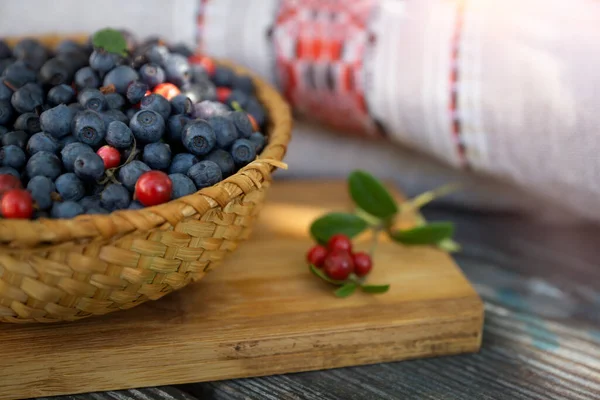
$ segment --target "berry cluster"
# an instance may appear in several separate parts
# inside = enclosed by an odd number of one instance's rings
[[[256,98],[253,81],[249,77],[236,74],[232,69],[215,64],[210,58],[194,54],[183,45],[170,47],[156,37],[137,43],[132,35],[123,31],[104,30],[117,34],[127,47],[117,53],[97,45],[92,36],[87,45],[65,40],[52,50],[33,39],[23,39],[11,49],[0,39],[0,206],[3,218],[71,218],[81,214],[96,214],[155,205],[190,194],[221,181],[252,161],[265,145],[266,139],[261,131],[265,124],[265,111]]]
[[[349,278],[352,273],[361,278],[366,276],[372,270],[372,261],[370,255],[364,252],[359,252],[353,253],[352,248],[352,243],[348,236],[341,234],[336,234],[331,237],[327,243],[327,247],[320,245],[316,245],[311,248],[307,254],[307,261],[316,267],[321,268],[329,278],[338,281],[343,281]]]

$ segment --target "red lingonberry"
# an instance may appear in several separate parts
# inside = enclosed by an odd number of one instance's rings
[[[9,174],[0,174],[0,196],[6,192],[12,189],[17,189],[22,188],[22,186],[21,182],[18,178],[13,175]]]
[[[315,266],[319,268],[323,265],[325,259],[329,251],[323,246],[319,245],[315,245],[308,251],[307,256],[307,261]]]
[[[174,97],[180,94],[181,92],[179,88],[175,85],[171,83],[167,82],[158,85],[154,88],[153,93],[162,95],[164,97],[169,101]]]
[[[211,58],[196,54],[198,55],[193,55],[188,58],[188,61],[192,64],[198,65],[202,66],[209,76],[213,76],[215,72],[216,68],[216,66],[214,62]]]
[[[332,279],[339,280],[343,280],[347,279],[350,274],[354,269],[351,255],[347,252],[338,250],[339,251],[330,252],[326,257],[323,265],[323,269],[327,276]]]
[[[370,255],[364,252],[359,252],[352,255],[353,262],[354,266],[354,272],[357,276],[362,277],[367,275],[371,271],[372,267],[372,261]]]
[[[226,103],[231,93],[231,89],[226,87],[217,87],[216,92],[217,96],[217,100],[222,103]]]
[[[256,120],[252,115],[248,113],[247,115],[249,120],[250,120],[253,130],[253,132],[258,132],[260,128]]]
[[[33,201],[31,195],[27,190],[19,189],[13,189],[4,193],[0,206],[2,214],[5,218],[11,218],[26,219],[31,218],[34,210],[33,207]]]
[[[328,242],[327,246],[329,251],[332,252],[338,250],[345,251],[351,254],[352,250],[352,243],[350,239],[346,235],[342,234],[336,234],[331,236]]]
[[[168,175],[160,171],[154,170],[146,172],[140,176],[135,186],[135,195],[138,201],[145,206],[152,206],[164,203],[170,200],[172,192],[172,182]]]
[[[98,149],[97,153],[102,159],[104,163],[105,169],[114,168],[119,166],[121,156],[119,151],[115,148],[109,145],[105,145]]]

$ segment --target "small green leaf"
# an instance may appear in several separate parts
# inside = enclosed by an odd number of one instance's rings
[[[231,107],[236,111],[244,111],[240,104],[236,101],[232,101],[231,103]]]
[[[100,48],[107,52],[118,54],[123,56],[127,56],[127,43],[125,38],[122,33],[117,30],[109,28],[97,31],[93,36],[92,41],[93,47]]]
[[[361,286],[361,288],[364,292],[368,293],[379,294],[387,292],[389,290],[390,286],[389,284],[385,285],[365,285]]]
[[[366,222],[356,215],[344,213],[330,213],[319,218],[313,222],[310,228],[310,233],[316,241],[322,244],[326,243],[333,234],[344,234],[351,238],[364,231],[368,226]]]
[[[312,273],[324,281],[331,284],[339,286],[346,284],[346,282],[344,281],[340,281],[332,279],[326,276],[321,270],[314,266],[311,263],[309,267]]]
[[[383,219],[387,219],[395,215],[398,210],[397,204],[393,197],[380,181],[365,171],[358,170],[351,173],[348,179],[350,195],[356,204],[363,210],[372,215]]]
[[[452,253],[459,252],[461,249],[461,245],[453,240],[448,238],[441,241],[437,243],[438,248],[439,248],[450,253]]]
[[[454,232],[454,225],[450,222],[436,222],[434,223],[424,224],[408,230],[398,231],[390,233],[392,239],[403,244],[414,245],[419,245],[436,244],[451,237]]]
[[[353,282],[350,282],[345,284],[334,292],[335,296],[342,298],[348,297],[349,296],[354,293],[357,287],[357,284]]]

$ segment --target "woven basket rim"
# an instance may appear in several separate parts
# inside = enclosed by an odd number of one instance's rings
[[[137,230],[148,231],[169,222],[173,226],[180,220],[199,213],[201,214],[216,206],[224,207],[233,199],[239,195],[260,187],[266,178],[261,172],[267,163],[270,172],[277,168],[285,166],[282,162],[291,136],[292,120],[291,109],[280,94],[264,80],[247,69],[228,60],[218,59],[218,63],[232,67],[236,72],[250,76],[255,83],[257,98],[266,110],[268,117],[267,133],[268,137],[267,144],[257,159],[226,179],[210,187],[204,188],[193,194],[156,206],[135,210],[120,210],[104,215],[94,215],[84,214],[71,219],[56,219],[44,218],[32,220],[0,219],[0,249],[14,251],[20,249],[24,250],[39,249],[43,246],[54,247],[74,241],[90,240],[99,236],[107,238],[118,237]],[[83,42],[88,36],[76,35],[45,35],[41,36],[27,36],[53,47],[60,39],[71,39]],[[237,184],[232,183],[232,178],[244,175],[248,178],[249,186],[243,189]],[[189,201],[199,196],[204,197],[203,207],[198,208],[198,201]],[[12,44],[23,38],[8,38],[7,43]]]

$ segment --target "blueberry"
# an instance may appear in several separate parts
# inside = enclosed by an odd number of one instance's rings
[[[76,52],[78,52],[82,50],[82,46],[78,43],[76,41],[70,40],[67,39],[60,42],[54,51],[58,54]]]
[[[138,160],[134,160],[120,168],[118,175],[119,180],[129,191],[133,192],[135,189],[135,185],[137,181],[142,174],[151,170],[146,164]]]
[[[118,59],[118,55],[101,50],[94,50],[91,54],[89,58],[89,64],[91,68],[92,68],[102,75],[114,68],[116,66]]]
[[[57,106],[41,113],[39,120],[42,130],[56,138],[61,138],[71,133],[71,125],[74,115],[73,111],[68,106],[61,104]]]
[[[78,101],[84,108],[99,112],[105,110],[107,107],[107,103],[104,94],[97,89],[91,88],[87,88],[78,93]]]
[[[241,138],[248,138],[253,132],[253,128],[251,123],[246,113],[241,111],[233,111],[229,115],[233,122],[238,132],[238,136]]]
[[[45,132],[38,132],[30,137],[27,143],[26,150],[31,155],[35,154],[41,151],[52,153],[56,153],[59,148],[59,144],[55,138]]]
[[[0,126],[0,136],[5,134],[8,133],[8,129],[6,127],[2,126]]]
[[[169,177],[172,183],[172,192],[171,199],[176,199],[188,195],[195,193],[197,189],[193,181],[187,176],[181,173],[177,173],[175,174],[170,174]]]
[[[110,109],[122,109],[125,105],[125,98],[121,95],[118,93],[109,93],[104,96],[106,97],[105,98],[107,103],[107,107]]]
[[[9,65],[13,64],[16,60],[12,58],[8,58],[6,59],[0,59],[0,74],[3,74],[5,70]]]
[[[96,88],[100,86],[100,79],[95,71],[91,67],[87,66],[80,69],[75,73],[74,80],[75,84],[79,90],[86,88]]]
[[[12,52],[10,48],[7,43],[3,40],[0,40],[0,59],[3,59],[8,58],[12,56]]]
[[[178,43],[169,47],[170,52],[173,53],[180,54],[186,57],[189,57],[193,55],[193,50],[190,49],[186,44],[182,43]]]
[[[26,156],[24,152],[20,147],[13,145],[7,145],[0,148],[0,163],[2,166],[6,166],[14,168],[20,170],[26,163]]]
[[[76,202],[72,201],[65,201],[63,202],[55,202],[52,207],[50,214],[52,218],[65,219],[73,218],[77,216],[85,213],[84,209],[81,205]]]
[[[247,139],[237,139],[233,144],[231,148],[231,154],[234,161],[238,166],[243,166],[251,162],[256,158],[256,154],[255,145]]]
[[[165,72],[159,65],[155,64],[144,64],[140,69],[139,74],[140,72],[141,80],[144,82],[152,89],[159,84],[164,83],[166,78]]]
[[[35,83],[27,83],[17,90],[14,93],[11,98],[11,105],[20,113],[31,112],[44,103],[44,93],[41,87]]]
[[[75,96],[75,92],[71,86],[65,84],[61,84],[53,87],[49,91],[47,97],[47,101],[50,105],[55,106],[61,104],[68,104],[72,102]]]
[[[58,146],[61,151],[66,146],[72,143],[78,142],[77,138],[71,135],[67,135],[59,140],[58,142]]]
[[[14,93],[12,89],[7,86],[7,83],[10,85],[11,84],[5,81],[5,79],[0,79],[0,100],[10,100],[13,94]]]
[[[165,130],[165,125],[164,120],[160,114],[152,110],[140,110],[131,118],[129,126],[135,138],[142,143],[152,143],[160,140]]]
[[[187,153],[179,153],[174,156],[169,169],[169,174],[186,174],[189,169],[195,164],[199,161],[193,154]]]
[[[236,77],[234,72],[230,68],[222,66],[217,66],[214,73],[213,80],[216,86],[221,87],[231,87]]]
[[[140,106],[140,110],[151,110],[155,111],[161,115],[164,120],[167,120],[171,113],[171,105],[169,101],[161,95],[157,94],[151,94],[146,96],[141,99]]]
[[[191,70],[190,65],[186,57],[182,55],[178,54],[171,54],[166,60],[164,67],[166,74],[167,80],[172,83],[178,86],[182,86],[190,81],[191,77]]]
[[[89,209],[94,208],[98,208],[102,207],[100,203],[100,196],[98,195],[93,195],[91,196],[86,196],[82,198],[79,202],[79,203],[86,211]]]
[[[166,62],[170,55],[168,48],[165,46],[156,44],[148,47],[145,54],[147,60],[152,63],[157,64],[161,66],[164,66]]]
[[[23,61],[17,61],[12,64],[6,67],[3,73],[5,81],[15,88],[19,88],[27,83],[31,83],[36,81],[37,77],[35,71],[29,68]]]
[[[216,136],[214,131],[210,125],[205,121],[201,120],[197,120],[187,124],[182,131],[182,141],[187,150],[191,153],[197,155],[204,155],[209,153],[214,147],[216,143]]]
[[[5,125],[12,121],[14,113],[13,107],[12,107],[10,102],[6,100],[0,100],[0,125]]]
[[[114,109],[110,109],[105,111],[100,114],[105,123],[107,127],[111,122],[115,121],[119,121],[124,123],[127,124],[129,123],[129,119],[127,117],[122,111]]]
[[[131,201],[130,194],[127,189],[123,185],[119,184],[110,184],[101,192],[101,206],[109,211],[113,211],[127,208]]]
[[[136,70],[128,66],[120,65],[113,69],[104,77],[103,86],[114,85],[117,92],[121,94],[126,95],[125,94],[130,83],[139,79],[139,76]]]
[[[35,39],[30,38],[26,38],[17,43],[13,49],[13,54],[16,58],[25,62],[31,69],[38,70],[42,66],[48,57],[48,51],[40,42]]]
[[[147,84],[141,81],[133,81],[128,87],[126,93],[127,100],[132,104],[136,104],[140,102],[145,95],[149,88]]]
[[[108,126],[106,135],[105,139],[108,144],[118,149],[129,148],[133,142],[133,135],[130,128],[124,123],[120,121],[112,121]]]
[[[99,145],[104,139],[106,132],[105,124],[101,116],[96,112],[89,110],[78,112],[73,119],[73,135],[81,142],[93,146]]]
[[[254,84],[252,80],[249,76],[243,75],[236,75],[233,81],[232,88],[236,90],[239,90],[249,95],[254,94],[255,90]]]
[[[63,200],[68,200],[77,201],[84,197],[85,189],[83,184],[79,177],[74,174],[69,172],[61,175],[56,179],[55,184],[57,192],[58,192]]]
[[[88,62],[88,54],[83,51],[73,51],[71,52],[56,54],[56,58],[64,62],[68,67],[71,74],[75,75],[78,70],[82,68],[87,66]]]
[[[130,121],[133,117],[138,111],[138,110],[134,108],[130,108],[126,110],[126,116],[127,116]]]
[[[233,105],[234,102],[238,104],[238,106],[244,109],[245,109],[248,103],[250,98],[249,95],[239,90],[232,90],[232,91],[227,99],[227,104]]]
[[[220,168],[222,173],[223,178],[227,177],[231,175],[235,172],[235,164],[233,159],[230,153],[224,150],[220,149],[215,149],[204,158],[217,164]]]
[[[184,126],[192,120],[192,119],[184,115],[173,115],[168,118],[167,124],[167,137],[171,143],[177,143],[181,142],[181,134]]]
[[[102,158],[95,153],[86,153],[79,154],[76,158],[74,164],[74,171],[77,176],[83,180],[87,181],[100,179],[104,174],[104,164]]]
[[[194,105],[194,110],[193,115],[195,118],[206,119],[213,116],[225,116],[230,114],[230,109],[225,105],[221,103],[207,100],[201,102]]]
[[[171,99],[170,101],[173,114],[191,114],[193,110],[193,104],[191,100],[186,95],[179,94]]]
[[[78,112],[84,110],[83,106],[80,105],[82,104],[76,103],[72,103],[67,106],[73,111],[74,115]]]
[[[211,161],[204,160],[195,164],[188,170],[187,175],[194,183],[198,189],[200,189],[211,186],[217,183],[222,180],[222,174],[221,170],[217,164]]]
[[[196,82],[192,84],[186,85],[184,90],[182,90],[182,94],[183,94],[191,99],[193,103],[198,103],[204,101],[214,101],[217,99],[216,94],[216,88],[212,82],[208,81],[204,81],[200,82]]]
[[[44,151],[39,151],[30,157],[26,165],[27,176],[30,178],[37,176],[45,176],[54,181],[61,173],[61,163],[58,157],[52,153]]]
[[[232,119],[228,117],[218,116],[206,118],[206,121],[213,129],[216,135],[217,147],[222,148],[228,148],[238,137],[238,133]]]
[[[14,129],[26,131],[29,134],[35,133],[41,131],[40,120],[36,113],[26,113],[19,115],[14,124]]]
[[[0,167],[0,175],[5,175],[7,174],[12,175],[17,178],[20,179],[21,179],[21,177],[18,171],[15,169],[11,167],[10,167],[2,166],[4,167]]]
[[[143,162],[147,164],[151,169],[158,170],[166,170],[169,166],[171,162],[171,148],[167,144],[160,142],[155,143],[151,143],[144,146],[142,157]]]
[[[62,60],[58,58],[52,58],[47,60],[41,68],[39,74],[40,81],[45,84],[54,86],[56,85],[65,84],[71,81],[72,77],[72,72],[68,65]]]
[[[31,194],[37,205],[40,209],[45,210],[49,209],[52,205],[52,200],[51,195],[55,190],[55,186],[52,180],[45,176],[36,176],[28,181],[27,188]]]
[[[253,116],[259,126],[264,126],[266,119],[266,114],[264,109],[262,105],[254,98],[250,98],[245,108],[246,112]]]
[[[192,82],[202,82],[209,81],[210,83],[210,79],[206,70],[203,66],[199,65],[195,64],[197,65],[192,64],[191,67],[192,78]]]
[[[65,169],[70,172],[74,171],[74,167],[75,159],[81,154],[86,153],[90,153],[94,154],[94,150],[89,146],[78,141],[76,142],[65,145],[61,152],[62,163],[63,163]]]
[[[266,138],[265,137],[262,133],[258,132],[255,132],[247,139],[255,145],[255,150],[257,154],[261,152],[264,147],[266,142]]]
[[[128,209],[132,210],[136,210],[143,209],[144,207],[142,204],[137,201],[132,201],[129,206]]]
[[[30,136],[26,132],[19,130],[18,131],[14,131],[6,133],[2,137],[2,146],[15,145],[23,149],[24,149]]]

